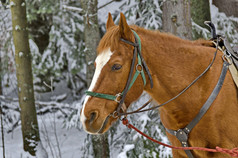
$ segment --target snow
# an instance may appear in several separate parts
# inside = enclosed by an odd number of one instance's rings
[[[21,5],[23,8],[25,6],[25,2],[24,1]]]
[[[86,133],[75,128],[67,129],[63,127],[63,120],[55,119],[53,114],[49,115],[43,116],[38,116],[38,121],[40,130],[41,142],[38,143],[36,157],[39,158],[46,158],[47,153],[49,158],[60,158],[59,155],[61,155],[61,158],[80,158],[82,155],[82,149],[84,145],[84,140],[87,134]],[[34,157],[29,154],[23,151],[22,134],[20,126],[10,133],[4,133],[6,158],[29,158]],[[0,153],[3,153],[2,145],[2,141],[0,141]],[[2,154],[0,154],[0,158],[2,158]],[[1,135],[0,140],[2,140]],[[60,149],[59,151],[58,146]]]
[[[25,54],[23,52],[19,52],[19,57],[21,57]]]
[[[12,7],[16,5],[12,0],[10,3],[10,7]]]
[[[65,5],[63,5],[63,9],[67,9],[73,11],[80,12],[78,13],[83,12],[83,9],[76,7],[69,6]]]
[[[238,44],[238,38],[237,33],[238,35],[237,25],[234,23],[238,23],[238,18],[233,16],[228,17],[225,13],[219,12],[218,8],[214,5],[213,5],[211,0],[210,0],[210,4],[211,16],[212,21],[216,27],[217,34],[221,35],[228,38],[228,40],[231,44],[231,46]]]
[[[192,22],[192,26],[193,30],[196,30],[196,32],[201,33],[204,39],[208,39],[211,38],[210,35],[211,37],[210,33],[211,35],[210,31],[209,31],[205,28],[203,28],[197,24],[193,21]]]
[[[127,152],[135,148],[135,145],[133,144],[128,144],[130,145],[125,145],[123,150],[124,151],[120,153],[117,157],[118,158],[126,158],[127,157],[126,153],[127,155]]]
[[[48,158],[48,155],[46,151],[43,146],[41,141],[39,141],[37,146],[36,149],[36,157],[39,158]]]
[[[21,29],[19,25],[16,25],[15,27],[15,31],[16,29],[17,31]],[[11,0],[11,2],[12,2],[12,1]]]

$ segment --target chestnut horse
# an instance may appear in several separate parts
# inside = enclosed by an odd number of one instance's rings
[[[97,57],[95,61],[95,73],[88,91],[115,96],[124,90],[130,71],[133,56],[134,46],[120,39],[135,42],[133,31],[137,33],[141,40],[141,52],[153,80],[154,85],[151,89],[150,79],[148,73],[145,73],[146,84],[144,81],[142,75],[139,75],[126,95],[124,102],[124,111],[128,108],[132,102],[136,101],[141,95],[144,90],[158,103],[162,103],[170,99],[175,96],[180,92],[205,70],[212,60],[216,50],[211,41],[202,40],[192,41],[184,40],[169,34],[156,31],[146,30],[137,26],[129,26],[126,21],[125,16],[121,13],[119,26],[115,25],[109,12],[109,15],[106,26],[107,31],[100,42],[97,51]],[[230,149],[238,146],[238,93],[229,71],[228,71],[221,89],[216,99],[206,113],[192,130],[189,136],[188,142],[190,147],[201,147],[214,148],[217,146]],[[201,108],[208,98],[216,85],[222,70],[223,65],[222,52],[218,51],[214,62],[211,68],[193,85],[184,93],[180,96],[166,105],[159,108],[161,120],[166,129],[177,130],[186,127],[189,122],[197,115]],[[112,100],[87,95],[82,109],[80,118],[84,128],[89,134],[101,134],[107,131],[110,127],[118,118],[109,116],[118,108],[118,102]],[[213,153],[202,151],[191,151],[194,157],[199,157],[203,158],[208,157],[225,157],[226,155],[219,153]],[[172,145],[177,146],[181,146],[181,144],[175,136],[167,132],[167,135]],[[186,153],[181,150],[173,150],[173,157],[187,157]],[[134,66],[134,73],[137,67]]]

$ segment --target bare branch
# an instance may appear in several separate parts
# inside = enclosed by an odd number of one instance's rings
[[[85,86],[86,88],[87,84],[87,81],[81,77],[81,76],[76,74],[75,76],[79,79],[80,79],[81,83],[82,81]]]
[[[108,2],[105,4],[99,7],[98,6],[98,10],[99,10],[108,5],[117,0],[113,0],[109,2]]]

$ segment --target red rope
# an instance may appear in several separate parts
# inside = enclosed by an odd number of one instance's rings
[[[125,118],[123,118],[122,121],[122,123],[126,126],[131,129],[131,128],[138,132],[139,133],[143,136],[152,141],[159,144],[169,148],[180,150],[196,150],[212,152],[219,152],[223,153],[228,154],[233,157],[238,157],[238,148],[229,149],[217,147],[214,149],[207,148],[201,147],[177,147],[166,144],[152,138],[147,135],[129,123],[129,121]]]

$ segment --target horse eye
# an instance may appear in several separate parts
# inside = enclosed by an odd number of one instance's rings
[[[112,70],[120,70],[122,67],[123,66],[119,64],[115,64],[112,66]]]

